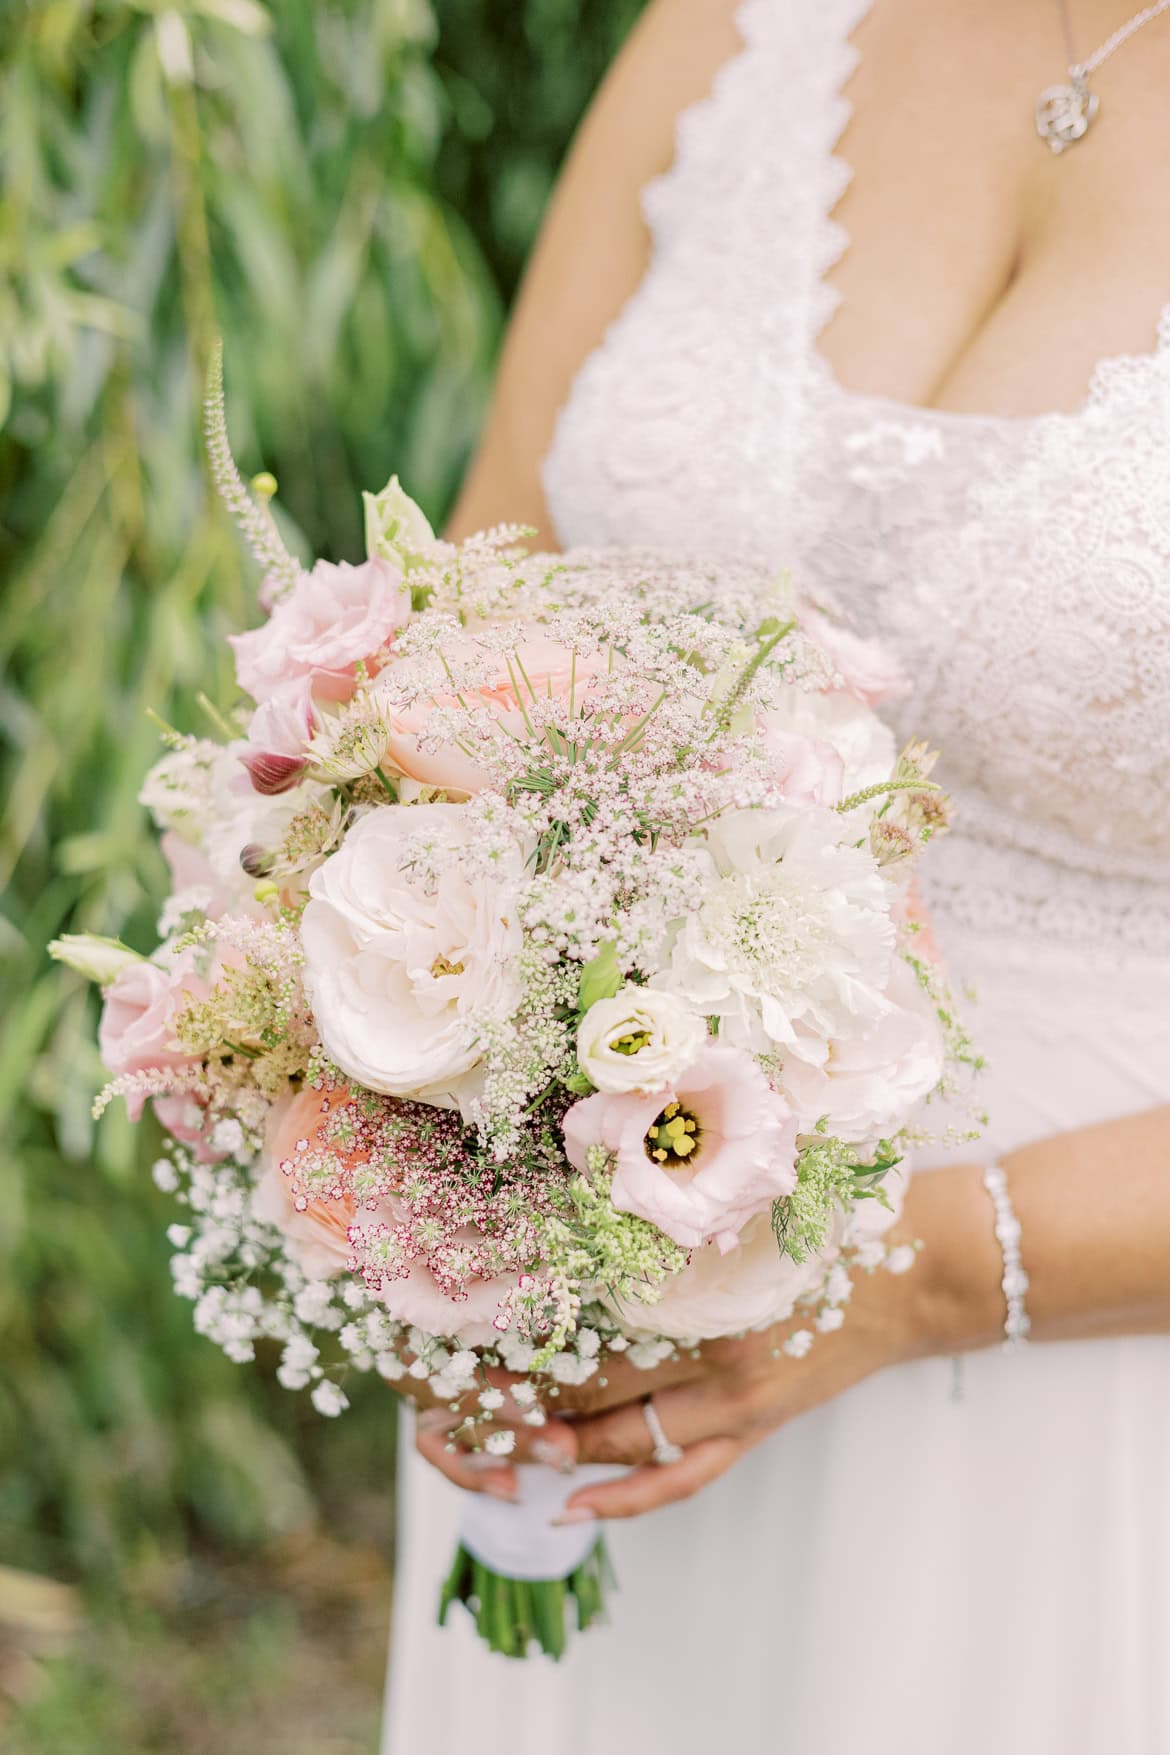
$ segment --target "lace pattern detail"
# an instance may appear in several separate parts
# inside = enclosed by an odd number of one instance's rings
[[[839,301],[825,278],[849,242],[833,213],[851,172],[834,153],[850,112],[842,90],[857,59],[850,38],[871,0],[825,0],[814,9],[773,0],[746,0],[739,17],[746,47],[718,75],[710,96],[681,119],[675,166],[645,192],[655,251],[646,279],[576,381],[544,470],[550,507],[564,543],[666,546],[763,556],[844,603],[859,625],[894,644],[915,683],[898,728],[938,743],[960,805],[960,832],[936,851],[935,906],[974,931],[1170,952],[1170,514],[1170,304],[1163,313],[1154,353],[1103,360],[1077,413],[1015,420],[923,410],[844,391],[817,350],[817,338]]]

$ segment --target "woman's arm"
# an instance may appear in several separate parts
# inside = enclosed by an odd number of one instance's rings
[[[551,442],[555,421],[577,371],[639,284],[648,263],[650,243],[641,214],[641,189],[672,162],[676,116],[705,93],[718,66],[739,48],[733,0],[653,0],[607,77],[578,134],[552,200],[515,306],[485,427],[446,534],[454,541],[501,521],[532,523],[543,547],[557,546],[540,484],[540,468]]]

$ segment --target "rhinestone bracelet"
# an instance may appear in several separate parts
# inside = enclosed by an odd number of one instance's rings
[[[1007,1176],[1002,1166],[997,1163],[985,1167],[982,1180],[993,1204],[995,1216],[995,1233],[1003,1253],[1003,1271],[1002,1286],[1006,1307],[1003,1348],[1007,1351],[1015,1351],[1024,1344],[1031,1326],[1024,1302],[1030,1282],[1021,1262],[1020,1246],[1021,1228],[1014,1211],[1008,1188]]]

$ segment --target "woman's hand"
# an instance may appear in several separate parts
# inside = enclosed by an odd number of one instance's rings
[[[493,1419],[516,1426],[516,1456],[572,1468],[576,1462],[628,1462],[634,1472],[611,1484],[583,1489],[569,1500],[565,1515],[573,1520],[633,1516],[688,1496],[718,1476],[770,1432],[877,1371],[906,1360],[994,1345],[1003,1333],[1002,1259],[981,1168],[971,1164],[919,1174],[910,1181],[903,1215],[892,1238],[923,1241],[923,1251],[909,1274],[858,1274],[842,1328],[819,1338],[805,1359],[793,1359],[779,1350],[788,1328],[706,1345],[646,1373],[618,1357],[581,1389],[563,1389],[547,1406],[557,1415],[541,1427],[526,1426],[508,1387],[522,1380],[492,1373],[504,1399]],[[1028,1308],[1034,1341],[1170,1332],[1170,1178],[1166,1174],[1170,1106],[1029,1143],[1004,1159],[1029,1276]],[[508,1460],[446,1448],[460,1417],[443,1407],[420,1421],[419,1449],[459,1485],[512,1496],[516,1478]],[[652,1393],[666,1436],[685,1450],[680,1462],[657,1467],[641,1403]]]

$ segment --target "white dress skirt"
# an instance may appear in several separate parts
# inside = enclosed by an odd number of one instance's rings
[[[900,653],[912,686],[897,728],[937,744],[960,827],[931,850],[930,904],[953,974],[979,988],[971,1026],[990,1063],[980,1091],[998,1150],[1170,1101],[1170,315],[1147,356],[1103,361],[1078,412],[1020,421],[937,413],[844,392],[816,349],[833,300],[823,276],[846,242],[830,213],[849,173],[833,156],[863,0],[744,0],[742,49],[680,126],[675,167],[645,194],[655,253],[645,280],[573,385],[544,474],[561,542],[761,554],[842,603]],[[608,1625],[576,1640],[564,1662],[513,1663],[482,1650],[465,1615],[435,1628],[436,1593],[455,1537],[458,1494],[403,1446],[401,1537],[384,1755],[706,1755],[723,1748],[763,1755],[1170,1755],[1170,1338],[1050,1344],[968,1357],[959,1402],[944,1358],[891,1369],[780,1431],[693,1501],[607,1531],[619,1580]]]
[[[483,1649],[462,1611],[441,1632],[433,1623],[440,1577],[455,1539],[459,1492],[406,1451],[386,1755],[611,1755],[616,1749],[694,1755],[725,1747],[771,1755],[1167,1755],[1170,1731],[1170,1341],[1136,1338],[1037,1346],[1008,1357],[997,1352],[966,1357],[958,1402],[949,1360],[890,1369],[776,1434],[694,1501],[606,1531],[618,1578],[608,1625],[579,1637],[560,1666],[542,1657],[520,1665]],[[1004,1145],[1144,1107],[1164,1096],[1170,1057],[1170,963],[1131,969],[1123,986],[1068,963],[1040,958],[977,969],[983,990],[976,1027],[995,1064],[984,1085]],[[1043,1029],[1035,1028],[1038,989],[1046,994]]]

